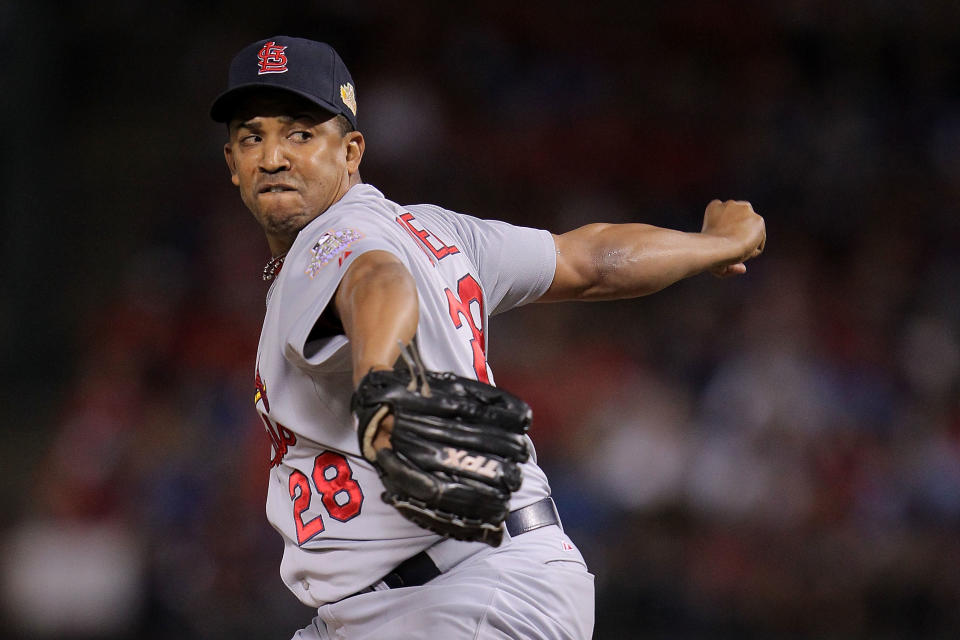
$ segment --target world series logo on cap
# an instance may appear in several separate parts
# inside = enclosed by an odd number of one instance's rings
[[[284,52],[287,47],[278,45],[273,41],[268,41],[261,49],[258,53],[259,64],[258,75],[274,73],[283,73],[287,72],[287,58]]]
[[[355,90],[351,83],[347,83],[339,86],[340,90],[341,99],[346,106],[350,109],[352,113],[356,116],[357,110],[357,106]]]

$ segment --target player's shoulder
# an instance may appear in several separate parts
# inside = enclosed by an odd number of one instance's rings
[[[458,213],[435,204],[425,203],[420,203],[416,204],[406,204],[401,207],[406,211],[416,214],[422,214],[435,215],[443,217],[459,217]]]
[[[364,184],[358,184],[353,187],[337,202],[301,229],[286,256],[283,270],[287,272],[282,280],[285,285],[298,285],[304,278],[313,281],[323,267],[330,263],[342,264],[344,257],[349,255],[353,245],[364,238],[379,237],[392,219],[384,209],[382,194],[374,188]]]
[[[395,233],[395,218],[401,210],[399,206],[385,197],[381,192],[371,185],[362,183],[354,186],[337,202],[303,228],[298,235],[294,248],[301,252],[312,252],[317,241],[321,243],[331,238],[357,239],[365,237]]]
[[[482,228],[485,221],[460,212],[445,208],[436,204],[420,203],[403,205],[402,209],[422,221],[431,222],[446,228],[457,235],[474,235],[478,228]]]
[[[400,207],[394,202],[390,200],[374,186],[366,183],[361,183],[353,186],[335,203],[317,219],[329,220],[346,216],[373,217],[371,218],[392,217]]]
[[[471,216],[436,204],[428,203],[419,203],[417,204],[408,204],[402,205],[402,209],[415,215],[430,216],[454,222],[459,222],[466,220],[473,219]]]

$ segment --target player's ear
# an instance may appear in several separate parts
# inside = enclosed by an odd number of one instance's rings
[[[227,142],[224,146],[224,154],[226,162],[231,174],[231,181],[235,186],[239,186],[239,180],[236,167],[236,162],[232,152],[233,151],[231,143]]]
[[[346,146],[346,161],[349,174],[353,174],[358,172],[359,168],[365,148],[365,141],[363,135],[358,131],[351,131],[344,136],[344,143]]]

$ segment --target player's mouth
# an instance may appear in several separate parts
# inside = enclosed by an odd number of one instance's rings
[[[259,194],[294,192],[298,190],[294,187],[283,183],[273,184],[262,185],[258,191]]]

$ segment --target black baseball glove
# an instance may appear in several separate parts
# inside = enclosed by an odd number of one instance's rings
[[[429,372],[424,369],[414,346],[402,354],[403,359],[394,370],[372,371],[362,379],[352,397],[351,407],[358,419],[358,433],[362,455],[377,467],[386,490],[381,497],[418,525],[440,534],[462,540],[481,541],[496,547],[501,542],[511,494],[520,487],[522,480],[521,464],[529,455],[525,434],[532,420],[532,411],[524,401],[496,387],[450,373]],[[393,415],[391,447],[375,451],[372,440],[386,415]]]

